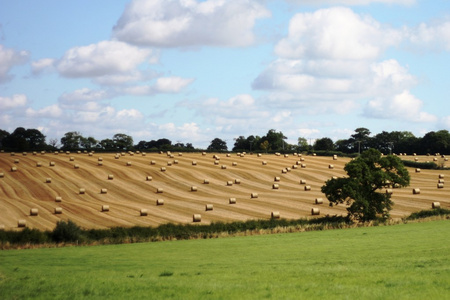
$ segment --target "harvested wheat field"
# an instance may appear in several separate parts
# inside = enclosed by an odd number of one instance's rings
[[[186,153],[181,154],[159,153],[49,153],[39,153],[0,153],[0,225],[7,229],[25,227],[52,230],[59,220],[71,220],[84,228],[105,228],[117,226],[155,226],[165,223],[194,223],[193,215],[200,216],[201,221],[195,220],[197,224],[207,224],[214,221],[230,221],[254,219],[270,219],[273,213],[282,218],[295,219],[303,217],[319,217],[325,215],[339,215],[347,213],[344,205],[330,207],[320,189],[324,182],[334,176],[345,176],[343,167],[350,159],[317,156],[236,154]],[[391,214],[392,218],[401,218],[419,210],[429,209],[438,202],[441,208],[450,208],[450,191],[444,182],[447,172],[435,170],[417,170],[408,167],[412,180],[409,187],[392,189],[392,198],[395,204]],[[402,159],[423,161],[432,161],[435,157],[419,156],[403,156]],[[445,164],[444,158],[436,157],[436,161]]]

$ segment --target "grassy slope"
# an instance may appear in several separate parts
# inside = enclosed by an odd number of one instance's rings
[[[7,251],[0,252],[0,299],[27,298],[55,299],[60,298],[106,298],[197,299],[201,298],[222,299],[262,298],[291,299],[307,298],[374,299],[442,299],[450,296],[450,244],[448,240],[450,229],[450,222],[446,220],[432,222],[380,227],[230,238],[122,245]]]

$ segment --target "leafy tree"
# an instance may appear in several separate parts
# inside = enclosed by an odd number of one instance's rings
[[[368,149],[369,145],[369,139],[370,133],[371,133],[369,129],[361,127],[362,128],[359,128],[355,129],[355,134],[351,135],[350,142],[354,144],[354,152],[356,152],[360,153],[360,152]]]
[[[115,145],[113,140],[111,139],[104,139],[102,140],[101,140],[99,144],[100,144],[101,148],[107,151],[111,151],[115,149]]]
[[[228,150],[226,142],[218,138],[214,138],[216,139],[213,139],[207,149],[209,151],[216,151],[220,152],[222,151],[226,151]]]
[[[334,145],[333,141],[329,138],[325,137],[326,138],[317,139],[314,144],[314,149],[317,150],[321,150],[330,151],[334,149]]]
[[[119,150],[129,150],[133,148],[133,138],[130,136],[122,133],[118,133],[113,136],[113,141],[116,149]]]
[[[306,138],[302,137],[299,137],[298,140],[298,144],[297,142],[298,147],[298,151],[307,151],[309,148],[309,146]]]
[[[266,154],[269,149],[270,151],[270,145],[268,140],[263,140],[265,141],[260,144],[260,148],[266,152]]]
[[[85,138],[86,137],[81,137],[80,139],[80,143],[81,147],[85,148],[86,149],[91,149],[95,147],[98,143],[98,142],[95,138],[91,137]]]
[[[10,133],[4,130],[1,130],[0,128],[0,147],[3,147],[3,140],[9,136],[10,134]]]
[[[3,138],[2,144],[3,143],[5,147],[18,151],[36,150],[44,148],[47,146],[45,142],[45,136],[39,130],[35,129],[26,129],[22,127],[17,127],[13,133]]]
[[[61,138],[62,149],[68,150],[79,149],[82,137],[80,132],[74,131],[70,132],[65,133],[64,137]]]
[[[378,150],[374,149],[370,149],[365,151],[357,158],[347,163],[344,169],[349,176],[335,179],[329,179],[321,189],[330,202],[330,206],[336,205],[344,203],[350,206],[347,209],[350,216],[360,221],[374,220],[380,215],[385,218],[389,218],[389,212],[393,204],[390,193],[385,193],[380,189],[394,185],[398,185],[403,187],[409,185],[410,179],[409,173],[399,158],[392,155],[382,156]]]

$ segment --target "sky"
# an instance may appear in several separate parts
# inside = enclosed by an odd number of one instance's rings
[[[122,133],[132,136],[135,143],[166,138],[173,142],[190,143],[197,148],[206,148],[215,137],[225,140],[230,150],[236,137],[254,135],[264,136],[270,129],[283,132],[289,143],[296,144],[299,136],[311,141],[326,137],[335,141],[349,138],[356,128],[365,127],[374,135],[383,131],[410,131],[418,138],[431,131],[450,130],[450,75],[450,1],[394,0],[208,0],[204,1],[194,0],[85,0],[71,1],[49,0],[0,0],[0,128],[11,133],[18,127],[39,129],[48,139],[59,139],[72,130],[100,140]]]

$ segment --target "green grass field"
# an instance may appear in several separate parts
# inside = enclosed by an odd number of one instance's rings
[[[119,245],[0,251],[0,299],[78,299],[82,298],[129,299],[265,299],[450,299],[450,222],[446,220],[388,226],[242,237]]]

